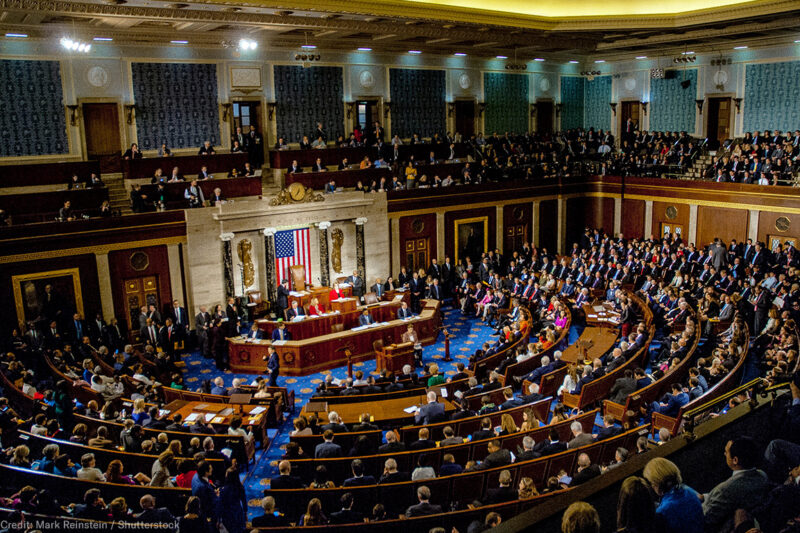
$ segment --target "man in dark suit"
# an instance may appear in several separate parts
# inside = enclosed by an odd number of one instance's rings
[[[352,286],[352,292],[354,297],[360,298],[364,295],[364,291],[365,287],[364,279],[359,275],[358,271],[353,271],[352,275],[347,278],[347,282]]]
[[[512,408],[520,406],[524,404],[522,398],[515,398],[511,389],[504,389],[503,392],[504,398],[504,402],[500,406],[500,410],[512,409]]]
[[[370,475],[364,475],[364,465],[360,459],[354,459],[351,464],[351,469],[353,477],[346,479],[343,484],[344,487],[357,486],[375,485],[376,481],[374,477]]]
[[[189,328],[189,317],[185,308],[181,306],[179,301],[177,299],[172,301],[171,318],[176,329],[182,335],[188,334]]]
[[[239,308],[234,297],[229,297],[227,303],[226,309],[227,325],[227,335],[230,337],[238,336],[239,332],[240,322],[241,317]]]
[[[379,300],[382,298],[386,290],[381,278],[376,278],[375,284],[370,287],[370,291],[374,293]]]
[[[83,336],[90,334],[84,321],[79,313],[74,313],[72,323],[69,329],[69,335],[75,345],[82,340]]]
[[[277,288],[277,293],[276,302],[278,309],[279,316],[283,315],[283,310],[289,307],[288,299],[290,294],[289,283],[288,279],[283,279],[280,284]]]
[[[262,334],[258,326],[258,324],[254,323],[251,327],[250,331],[247,334],[247,339],[254,340],[259,340],[263,338]]]
[[[342,510],[331,513],[330,524],[348,524],[363,523],[364,519],[363,515],[361,513],[352,510],[353,502],[353,496],[351,492],[347,492],[342,495],[340,499],[342,506]],[[344,486],[349,486],[346,480]]]
[[[303,172],[302,167],[298,164],[297,160],[293,160],[288,170],[288,173],[301,173]]]
[[[596,464],[592,464],[589,456],[585,453],[581,453],[578,458],[578,468],[571,481],[570,486],[576,486],[586,482],[593,478],[598,477],[601,473],[600,467]]]
[[[151,318],[147,318],[145,327],[141,329],[140,334],[142,341],[146,346],[148,345],[153,346],[153,348],[160,346],[160,340],[158,328]]]
[[[418,435],[418,440],[413,442],[409,446],[409,450],[420,450],[432,448],[436,448],[436,443],[429,439],[430,435],[429,430],[423,427],[419,430]]]
[[[269,375],[269,387],[277,387],[277,379],[279,375],[280,369],[280,363],[278,354],[275,349],[271,344],[268,348],[267,371]]]
[[[334,433],[344,433],[348,432],[348,428],[342,423],[341,419],[336,411],[331,411],[328,415],[329,423],[323,425],[319,428],[323,432],[330,430]]]
[[[420,407],[415,416],[415,425],[425,425],[443,421],[446,420],[446,417],[444,405],[438,402],[436,393],[433,391],[427,392],[427,404]]]
[[[540,454],[534,450],[535,442],[533,438],[529,436],[525,436],[523,439],[522,446],[523,450],[517,453],[515,458],[515,462],[520,462],[529,460],[534,459],[540,457]]]
[[[676,383],[671,386],[671,394],[667,394],[663,401],[661,402],[654,401],[651,406],[652,411],[660,413],[670,417],[676,417],[681,407],[689,402],[689,398],[688,394],[684,393],[680,384]]]
[[[490,417],[485,417],[481,419],[481,429],[475,431],[472,435],[471,441],[481,440],[493,437],[494,433],[492,429],[492,425]]]
[[[397,438],[397,434],[393,431],[386,432],[386,444],[379,446],[378,451],[380,454],[384,454],[400,452],[405,451],[406,448],[404,443],[398,442]],[[396,462],[395,467],[396,469]]]
[[[195,331],[197,339],[197,345],[204,357],[211,357],[211,348],[208,336],[209,329],[212,325],[211,317],[207,310],[206,306],[201,306],[198,313],[195,317]]]
[[[625,362],[625,358],[623,352],[621,348],[615,348],[612,353],[612,357],[609,361],[606,367],[606,373],[610,373],[617,368],[621,367]]]
[[[175,523],[176,519],[167,508],[164,507],[156,508],[156,501],[154,496],[148,494],[141,497],[140,501],[140,505],[143,510],[135,516],[137,522],[153,524],[160,524]]]
[[[286,310],[286,316],[287,320],[293,320],[299,316],[305,316],[305,311],[303,307],[298,304],[300,303],[296,300],[293,300],[290,308]]]
[[[374,324],[375,322],[374,318],[371,315],[368,309],[364,309],[363,313],[359,318],[359,326],[364,326]]]
[[[637,383],[630,368],[625,369],[623,377],[618,378],[614,384],[609,394],[612,402],[619,404],[624,405],[628,396],[637,390]]]
[[[333,442],[334,434],[329,428],[323,432],[323,442],[319,444],[315,447],[315,458],[339,457],[343,457],[341,446]]]
[[[541,456],[546,456],[558,453],[567,450],[567,443],[560,441],[558,431],[551,427],[548,438],[537,444],[534,448]]]
[[[616,426],[615,421],[613,415],[605,415],[603,418],[603,426],[594,437],[595,442],[604,440],[615,436],[619,434],[623,431],[622,427]]]
[[[518,496],[517,490],[512,487],[512,478],[510,470],[504,470],[500,472],[498,480],[499,486],[500,487],[488,489],[486,496],[482,502],[486,505],[508,502],[508,501],[517,500]]]
[[[247,140],[245,144],[248,152],[248,160],[254,168],[261,168],[264,162],[263,135],[257,131],[256,132],[255,126],[251,124],[247,136]]]
[[[286,329],[286,325],[283,319],[279,318],[277,321],[277,327],[272,333],[271,337],[273,341],[291,340],[292,338],[291,332]]]
[[[408,307],[407,303],[404,300],[397,312],[397,319],[404,319],[411,318],[413,315],[412,311]]]
[[[488,469],[511,464],[512,460],[510,451],[501,447],[501,442],[497,439],[493,439],[486,445],[489,453],[479,466],[480,469]]]
[[[175,343],[179,341],[180,336],[177,333],[171,318],[167,318],[164,325],[159,332],[159,337],[160,343],[165,353],[169,356],[171,360],[175,361],[176,354]]]
[[[426,486],[422,485],[417,490],[417,495],[419,502],[418,504],[411,506],[406,510],[405,516],[408,518],[419,516],[424,516],[441,513],[442,509],[440,505],[436,505],[430,504],[430,489]]]
[[[274,527],[289,528],[289,519],[275,510],[275,499],[271,496],[267,496],[261,500],[261,504],[263,511],[263,515],[252,518],[252,528],[263,528]]]
[[[300,479],[300,478],[291,475],[291,463],[287,460],[282,460],[279,464],[279,471],[280,475],[271,479],[270,482],[270,489],[297,489],[304,488],[304,485]]]

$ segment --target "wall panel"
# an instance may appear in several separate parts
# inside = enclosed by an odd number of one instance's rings
[[[525,227],[525,234],[523,240],[520,236],[516,241],[522,240],[525,242],[530,242],[532,238],[531,232],[532,206],[531,202],[516,204],[508,204],[503,206],[503,228],[504,242],[497,245],[502,244],[502,250],[509,258],[514,250],[507,248],[506,244],[509,240],[509,233],[510,228]]]
[[[650,89],[650,106],[648,112],[650,116],[650,129],[654,131],[686,131],[690,133],[695,131],[696,106],[695,102],[697,86],[697,69],[672,70],[673,77],[661,79],[652,79]],[[685,79],[691,82],[690,86],[684,89],[681,84]]]
[[[579,242],[585,228],[601,228],[609,234],[613,234],[614,212],[614,198],[588,197],[579,197],[567,199],[566,249],[571,250],[573,242]]]
[[[552,254],[556,252],[557,244],[558,216],[558,209],[557,200],[545,200],[540,203],[539,212],[539,219],[537,222],[539,225],[539,242],[533,243],[538,247],[542,247],[547,248],[548,252]]]
[[[645,202],[642,200],[634,200],[626,199],[622,201],[621,218],[621,230],[625,238],[638,238],[643,236],[644,228]]]
[[[800,62],[782,62],[778,63],[753,64],[747,65],[745,69],[745,84],[743,130],[750,131],[778,129],[782,131],[794,131],[800,124],[800,107],[798,103],[800,99],[800,86],[798,82],[800,78]]]
[[[599,76],[590,81],[585,81],[585,102],[584,119],[583,124],[585,129],[593,128],[596,130],[609,130],[611,127],[611,119],[612,113],[609,104],[611,102],[612,76]]]
[[[686,236],[683,238],[688,238],[690,214],[690,206],[686,204],[666,202],[653,202],[652,233],[657,236],[660,235],[662,224],[669,225],[672,232],[676,224],[681,225]],[[675,207],[677,214],[673,219],[667,216],[667,207]]]
[[[497,132],[501,135],[506,132],[524,133],[528,131],[528,107],[529,75],[523,74],[492,73],[486,72],[484,76],[484,87],[486,108],[484,114],[485,125],[484,129],[487,135]]]
[[[773,236],[792,237],[796,239],[800,238],[800,217],[797,215],[789,215],[779,212],[760,211],[759,214],[757,236],[757,240],[768,243],[768,236]],[[790,220],[789,228],[785,231],[781,231],[776,228],[775,224],[778,218],[784,216]]]
[[[584,113],[585,108],[584,105],[585,80],[583,77],[570,76],[561,76],[561,99],[562,109],[560,114],[561,122],[561,129],[565,130],[583,127]]]
[[[496,238],[496,227],[497,222],[496,211],[495,207],[489,207],[469,210],[449,211],[445,213],[445,253],[451,257],[455,263],[456,257],[455,251],[456,245],[455,236],[456,222],[466,219],[481,218],[486,217],[487,221],[487,231],[486,235],[487,249],[493,250],[497,247]],[[472,262],[477,265],[481,257],[471,257]],[[458,261],[464,259],[459,254]]]
[[[697,244],[706,245],[718,237],[725,243],[729,243],[731,239],[744,240],[747,234],[749,214],[747,210],[734,209],[705,206],[699,206],[698,210],[697,231]]]
[[[124,290],[124,281],[127,279],[151,276],[157,276],[162,317],[166,309],[171,308],[172,295],[170,279],[170,271],[167,246],[165,245],[146,247],[109,252],[108,256],[111,285],[116,315],[120,321],[124,321],[129,328],[128,305]],[[144,268],[138,269],[131,264],[131,256],[138,251],[146,254],[148,259],[147,264]],[[192,317],[196,314],[194,310],[186,310]],[[208,253],[216,253],[213,248]],[[134,324],[134,328],[138,330],[138,324]],[[221,246],[218,246],[219,252],[221,254]],[[212,312],[213,308],[207,311]]]
[[[443,135],[446,131],[445,119],[446,107],[445,99],[446,93],[445,70],[390,69],[391,119],[391,132],[403,138],[411,137],[413,133],[418,133],[422,137],[428,137],[436,133]]]
[[[399,218],[399,242],[396,249],[399,254],[401,266],[406,266],[406,253],[405,248],[406,242],[412,239],[428,239],[429,258],[436,257],[437,243],[437,239],[436,214],[426,214],[422,215],[407,216]]]
[[[276,65],[274,69],[274,80],[277,106],[276,110],[277,134],[285,138],[286,142],[293,143],[300,142],[305,134],[312,141],[317,122],[321,122],[330,142],[344,132],[343,72],[341,67],[311,67]]]

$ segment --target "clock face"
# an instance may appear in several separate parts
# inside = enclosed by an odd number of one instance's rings
[[[302,184],[298,183],[292,183],[288,188],[291,198],[296,201],[301,201],[304,197],[306,193],[305,188]]]

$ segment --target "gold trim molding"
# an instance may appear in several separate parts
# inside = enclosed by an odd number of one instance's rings
[[[84,316],[84,311],[80,281],[80,273],[78,268],[67,269],[48,271],[29,274],[12,275],[12,283],[18,323],[21,329],[25,322],[24,308],[22,299],[21,284],[25,282],[50,278],[68,276],[72,279],[76,310],[82,316]]]
[[[106,254],[112,251],[116,251],[151,246],[177,244],[187,244],[186,237],[168,237],[138,241],[131,241],[81,247],[77,248],[62,249],[4,256],[0,256],[0,264],[5,264],[54,258],[76,255],[93,254],[97,255]]]

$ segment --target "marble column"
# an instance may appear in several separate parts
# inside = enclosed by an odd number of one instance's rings
[[[115,316],[113,298],[113,294],[108,256],[107,252],[95,254],[101,299],[103,317],[107,321]]]
[[[697,243],[697,231],[698,209],[698,204],[690,204],[690,216],[688,232],[688,242],[693,243]],[[683,239],[686,240],[687,236],[683,235]]]
[[[319,246],[320,270],[320,279],[322,286],[330,286],[329,252],[328,241],[328,229],[331,225],[331,222],[327,221],[323,221],[318,224]]]
[[[234,237],[234,233],[223,233],[219,236],[222,242],[222,257],[224,280],[225,296],[227,301],[227,297],[235,296],[233,268],[232,245],[232,240]]]
[[[647,238],[653,233],[653,200],[645,200],[645,210],[644,233],[644,237]]]
[[[275,240],[274,236],[277,231],[276,228],[270,227],[263,230],[264,237],[265,263],[265,275],[268,298],[271,302],[275,302],[277,297],[277,285],[275,265]]]
[[[364,279],[366,279],[365,248],[364,229],[364,224],[369,220],[365,217],[360,217],[355,219],[356,233],[356,262],[359,275]]]

